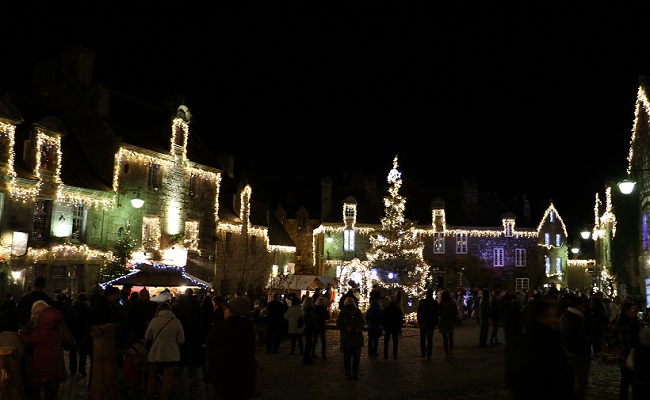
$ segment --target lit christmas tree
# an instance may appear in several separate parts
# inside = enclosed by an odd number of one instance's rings
[[[415,224],[404,217],[406,199],[399,193],[402,183],[401,174],[398,170],[398,160],[397,155],[393,161],[393,167],[388,175],[389,191],[390,196],[384,198],[385,215],[381,220],[383,228],[370,237],[373,248],[367,255],[370,265],[377,273],[377,283],[382,287],[402,290],[407,297],[407,301],[410,305],[425,291],[430,282],[430,266],[424,261],[422,253],[424,245],[417,234]]]

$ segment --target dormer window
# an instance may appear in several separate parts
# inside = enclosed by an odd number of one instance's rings
[[[357,204],[355,199],[353,197],[349,197],[344,200],[343,205],[343,221],[346,227],[353,228],[356,223],[357,212],[356,208]]]
[[[344,251],[354,251],[355,249],[355,231],[352,229],[345,229],[344,232]]]
[[[504,226],[504,233],[505,237],[513,237],[514,228],[514,224],[515,224],[514,220],[508,219],[503,220]]]

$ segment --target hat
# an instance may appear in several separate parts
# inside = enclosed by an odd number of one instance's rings
[[[251,309],[251,304],[246,298],[242,297],[236,297],[226,303],[226,307],[231,311],[234,316],[241,317],[247,316]]]

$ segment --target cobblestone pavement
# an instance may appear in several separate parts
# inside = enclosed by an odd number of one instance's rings
[[[346,380],[343,373],[342,353],[339,349],[338,330],[327,330],[327,359],[316,359],[314,365],[304,365],[300,355],[289,355],[290,341],[285,339],[281,344],[279,354],[267,354],[264,343],[258,344],[257,354],[264,369],[265,391],[264,400],[308,398],[313,400],[346,398],[369,399],[399,399],[406,398],[414,400],[437,398],[456,400],[480,399],[485,400],[511,400],[512,396],[505,384],[503,346],[484,348],[478,346],[478,330],[473,320],[467,320],[455,330],[455,351],[453,360],[445,362],[441,336],[437,332],[434,337],[434,352],[431,360],[421,359],[420,354],[418,329],[405,328],[399,340],[398,358],[368,357],[366,346],[362,351],[359,381]],[[620,374],[618,366],[603,363],[599,357],[592,362],[587,400],[610,400],[618,398],[618,385]],[[72,375],[61,388],[60,398],[64,400],[86,400],[87,380]],[[142,392],[123,392],[123,399],[142,399]],[[383,350],[383,339],[379,342],[381,355]]]

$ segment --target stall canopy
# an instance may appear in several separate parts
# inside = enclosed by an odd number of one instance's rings
[[[278,275],[278,276],[271,278],[266,288],[273,290],[313,290],[326,288],[327,284],[332,284],[332,286],[338,286],[338,279],[335,277],[307,275]]]
[[[154,287],[164,287],[195,286],[205,288],[212,288],[211,284],[186,273],[184,267],[164,265],[158,264],[159,265],[136,264],[131,273],[101,284],[102,288],[110,285],[117,286],[124,285]]]

